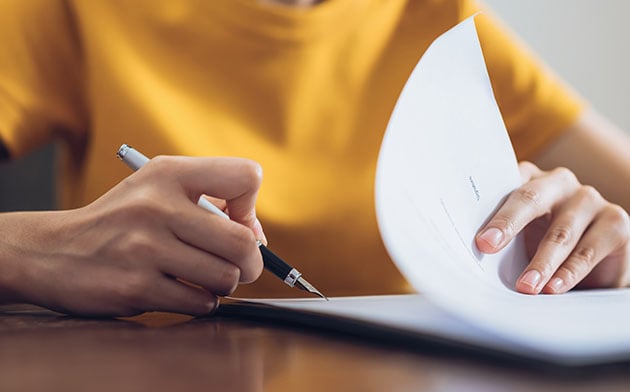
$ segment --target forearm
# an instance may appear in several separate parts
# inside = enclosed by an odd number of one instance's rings
[[[24,300],[19,293],[19,286],[23,281],[23,277],[20,276],[19,268],[20,252],[15,246],[12,240],[11,231],[15,231],[16,228],[14,218],[24,213],[0,213],[0,304],[23,302]],[[9,159],[9,153],[7,148],[0,137],[0,163]]]
[[[608,200],[621,206],[630,212],[630,137],[594,111],[587,111],[560,137],[533,161],[542,168],[548,170],[561,166],[567,167],[574,172],[582,183],[592,185]]]
[[[31,213],[2,213],[0,216],[0,304],[25,302],[26,300],[19,288],[25,284],[27,279],[22,268],[27,256],[23,250],[17,245],[15,240],[23,233],[22,226],[28,219],[22,219]]]
[[[18,283],[19,278],[18,278],[14,268],[14,259],[12,255],[4,250],[0,254],[0,304],[16,303],[21,302],[19,295],[17,293],[16,287]]]

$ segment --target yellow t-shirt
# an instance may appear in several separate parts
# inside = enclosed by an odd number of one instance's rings
[[[150,156],[160,154],[181,154],[195,156],[244,156],[260,162],[265,172],[257,209],[273,250],[297,267],[326,294],[389,293],[410,290],[387,256],[377,229],[373,203],[374,172],[379,145],[395,101],[410,72],[432,39],[481,8],[474,1],[418,0],[329,0],[306,10],[272,5],[252,0],[150,0],[140,1],[110,0],[6,0],[0,6],[0,138],[15,157],[57,137],[67,149],[60,170],[62,207],[85,206],[130,173],[113,155],[121,143],[132,144]],[[519,157],[527,159],[573,122],[581,111],[579,100],[562,86],[487,13],[477,16],[478,30],[497,98]],[[292,295],[288,289],[267,273],[257,283],[239,288],[239,295]]]

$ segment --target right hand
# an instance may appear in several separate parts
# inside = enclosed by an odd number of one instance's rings
[[[88,206],[74,210],[0,214],[0,275],[0,294],[6,300],[32,303],[66,313],[99,316],[127,316],[149,311],[167,311],[197,315],[211,313],[218,305],[218,297],[232,293],[238,284],[252,282],[261,274],[264,265],[255,239],[265,239],[262,228],[255,215],[255,202],[261,180],[260,165],[246,159],[224,158],[157,157]],[[202,194],[224,201],[231,220],[224,219],[198,207],[195,203]]]

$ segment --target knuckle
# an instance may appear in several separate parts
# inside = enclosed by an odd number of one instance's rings
[[[580,246],[572,253],[571,258],[574,262],[570,263],[570,265],[576,264],[581,265],[587,266],[593,264],[596,256],[596,250],[591,246]]]
[[[523,161],[519,162],[519,169],[521,173],[529,173],[534,176],[539,174],[541,171],[538,167],[538,166],[533,163],[529,161]]]
[[[609,204],[606,208],[606,212],[610,221],[610,223],[626,234],[630,231],[630,218],[628,214],[623,207],[615,204]]]
[[[519,163],[519,167],[523,168],[521,169],[534,170],[538,170],[538,167],[533,163],[529,161],[520,161]]]
[[[167,206],[160,202],[159,197],[150,191],[145,189],[144,191],[140,191],[135,193],[127,205],[120,210],[119,218],[125,220],[130,223],[142,225],[149,223],[153,223],[161,217],[167,214]]]
[[[561,180],[567,183],[574,183],[572,184],[578,183],[577,177],[575,175],[572,171],[565,167],[558,167],[552,170],[553,175],[557,177]]]
[[[237,224],[232,224],[230,230],[230,236],[233,242],[231,249],[235,252],[232,256],[235,261],[239,261],[246,258],[248,255],[256,245],[256,241],[255,236],[252,230],[247,227],[243,225]]]
[[[157,203],[151,198],[144,195],[138,198],[137,198],[135,203],[129,211],[130,217],[137,221],[150,221],[154,220],[156,216],[161,215],[162,210],[161,206]]]
[[[529,204],[539,205],[541,202],[541,195],[539,191],[531,187],[522,187],[514,191],[515,197],[520,201]]]
[[[609,227],[613,230],[615,239],[615,245],[618,246],[629,242],[630,236],[630,218],[625,209],[618,205],[611,204],[605,208],[608,216],[607,218]]]
[[[545,240],[548,242],[559,245],[567,245],[573,237],[573,232],[569,226],[556,226],[551,228],[551,229],[547,234]]]
[[[259,251],[257,251],[251,255],[253,255],[253,257],[250,256],[247,261],[243,267],[241,274],[241,282],[246,283],[250,283],[256,280],[261,274],[263,269],[263,265],[262,258]]]
[[[125,227],[129,230],[137,229],[143,227],[150,227],[165,214],[166,208],[161,206],[157,198],[152,196],[151,193],[143,190],[139,190],[125,196],[120,204],[112,205],[103,213],[99,215],[99,223],[121,227]]]
[[[597,202],[603,200],[603,199],[600,193],[593,187],[589,185],[581,185],[578,190],[577,192],[578,196],[582,198],[591,202]]]
[[[151,237],[146,233],[137,231],[126,234],[121,240],[119,247],[120,252],[124,255],[136,255],[141,256],[144,258],[152,259],[157,256],[154,243]]]
[[[152,158],[145,166],[148,170],[146,171],[154,171],[158,173],[163,173],[166,171],[170,171],[172,167],[173,161],[177,158],[170,156],[163,155],[159,155]]]
[[[240,279],[240,269],[236,266],[232,264],[226,263],[220,272],[219,281],[218,287],[214,291],[219,295],[224,296],[232,294],[236,289]]]
[[[137,272],[133,272],[126,275],[118,287],[116,293],[123,303],[136,306],[142,303],[147,293],[150,289],[153,280],[145,274]]]
[[[581,280],[587,273],[590,268],[586,263],[577,261],[571,261],[573,262],[568,262],[564,264],[561,268],[566,281],[568,282],[572,282],[576,283]]]
[[[259,187],[262,182],[263,172],[261,165],[257,162],[252,160],[247,159],[243,159],[242,166],[241,171],[242,169],[241,177],[246,183],[251,184],[257,188]]]

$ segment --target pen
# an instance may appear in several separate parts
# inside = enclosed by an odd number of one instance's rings
[[[325,296],[306,280],[299,271],[288,264],[266,247],[261,241],[257,240],[257,244],[261,252],[265,268],[284,281],[284,283],[291,287],[296,287],[300,289],[314,294],[328,300]],[[120,159],[129,167],[135,171],[139,169],[150,160],[150,159],[129,145],[123,144],[119,149],[116,155]],[[214,214],[229,220],[229,216],[203,196],[201,196],[196,204],[201,207]]]

